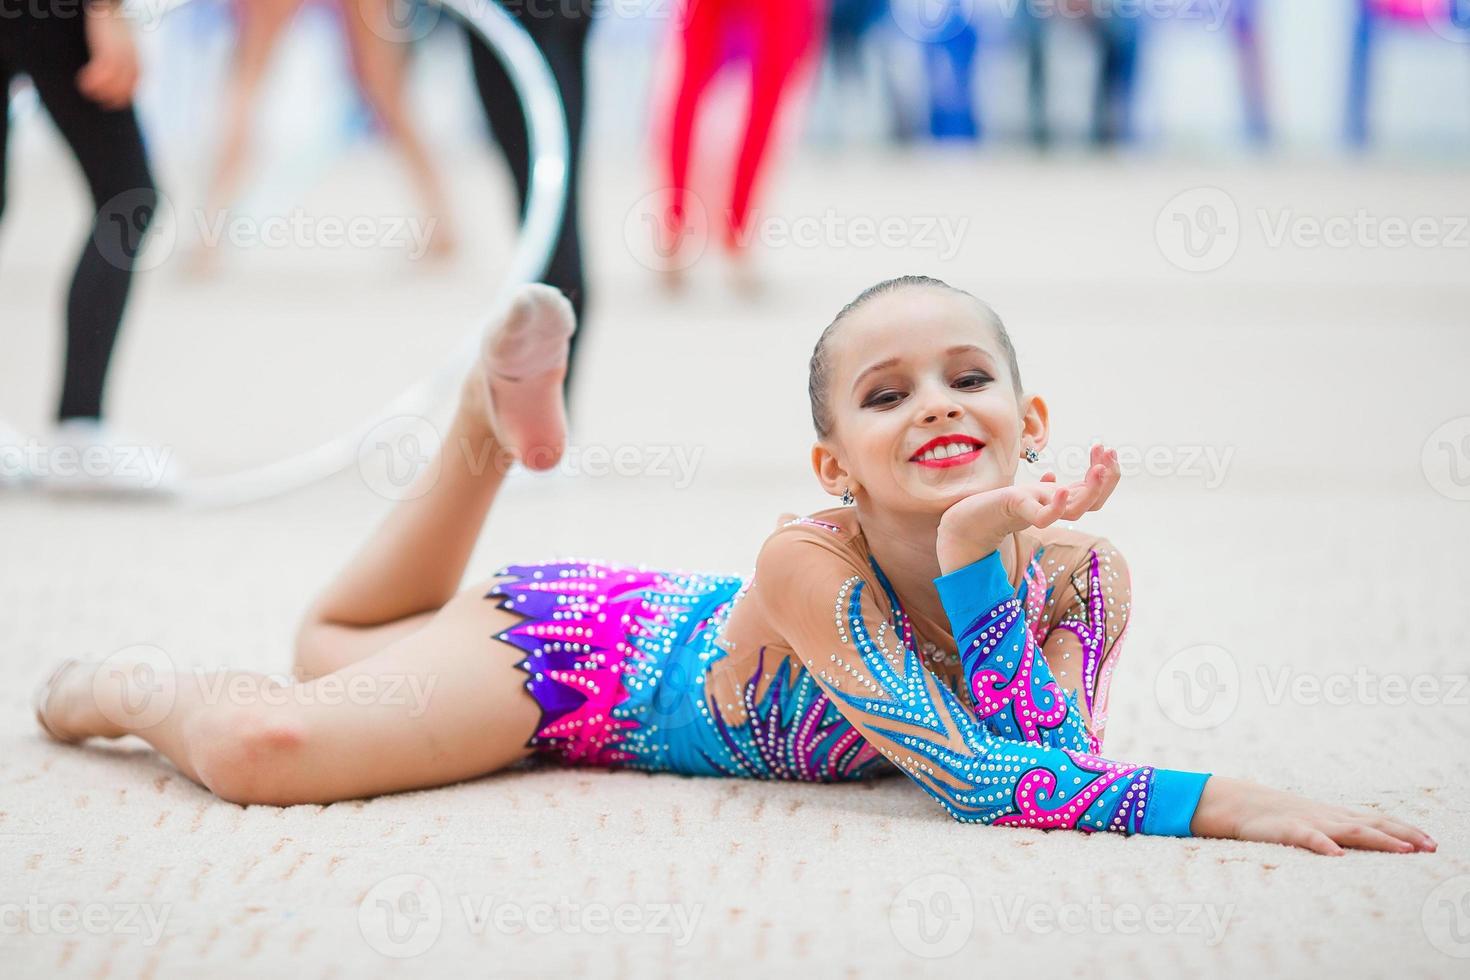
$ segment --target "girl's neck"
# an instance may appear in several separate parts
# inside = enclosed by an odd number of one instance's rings
[[[947,628],[948,621],[933,581],[942,574],[936,552],[940,515],[881,513],[863,509],[858,512],[858,520],[870,552],[893,588],[911,619],[916,616]],[[1016,557],[1016,540],[1012,534],[999,549],[1008,576],[1012,576]]]

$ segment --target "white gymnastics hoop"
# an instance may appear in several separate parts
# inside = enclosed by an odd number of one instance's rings
[[[530,178],[524,217],[507,271],[485,313],[473,324],[443,363],[431,375],[405,389],[360,424],[315,447],[278,460],[224,475],[183,479],[169,499],[190,507],[227,507],[261,500],[308,486],[356,463],[362,442],[378,427],[398,417],[426,417],[437,407],[446,391],[458,392],[458,383],[477,352],[483,327],[506,308],[516,288],[543,275],[554,249],[563,217],[569,153],[566,118],[554,76],[529,34],[494,0],[428,0],[459,15],[467,27],[487,43],[503,65],[522,104],[527,122]],[[127,5],[150,21],[192,2],[187,0],[132,0]]]

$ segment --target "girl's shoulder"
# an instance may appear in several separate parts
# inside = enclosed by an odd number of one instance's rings
[[[825,539],[852,542],[861,537],[861,529],[856,517],[856,508],[840,506],[816,512],[806,516],[799,516],[793,513],[782,513],[772,534],[812,534]]]
[[[789,557],[794,560],[805,556],[808,562],[813,553],[807,544],[814,544],[824,551],[839,557],[855,571],[866,572],[869,564],[869,550],[853,507],[840,506],[801,516],[791,513],[782,514],[761,546],[762,557],[781,556],[783,560]]]
[[[1055,526],[1029,530],[1020,535],[1021,556],[1027,566],[1035,560],[1048,579],[1086,574],[1093,563],[1119,573],[1126,573],[1126,563],[1121,553],[1109,538],[1090,531]]]

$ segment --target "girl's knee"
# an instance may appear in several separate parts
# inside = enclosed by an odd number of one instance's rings
[[[299,768],[308,740],[306,727],[293,707],[263,704],[233,705],[210,712],[199,719],[193,733],[190,755],[197,777],[214,794],[227,801],[242,804],[288,805],[305,801],[300,796]]]

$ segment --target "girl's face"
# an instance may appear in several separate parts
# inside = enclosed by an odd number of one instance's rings
[[[828,405],[834,423],[829,437],[813,447],[813,466],[827,490],[838,495],[846,488],[877,508],[902,512],[939,513],[966,496],[1012,484],[1026,447],[1043,448],[1046,437],[1046,406],[1038,396],[1026,397],[1014,387],[1011,370],[995,329],[970,296],[938,287],[906,287],[874,297],[845,319],[831,342]]]

